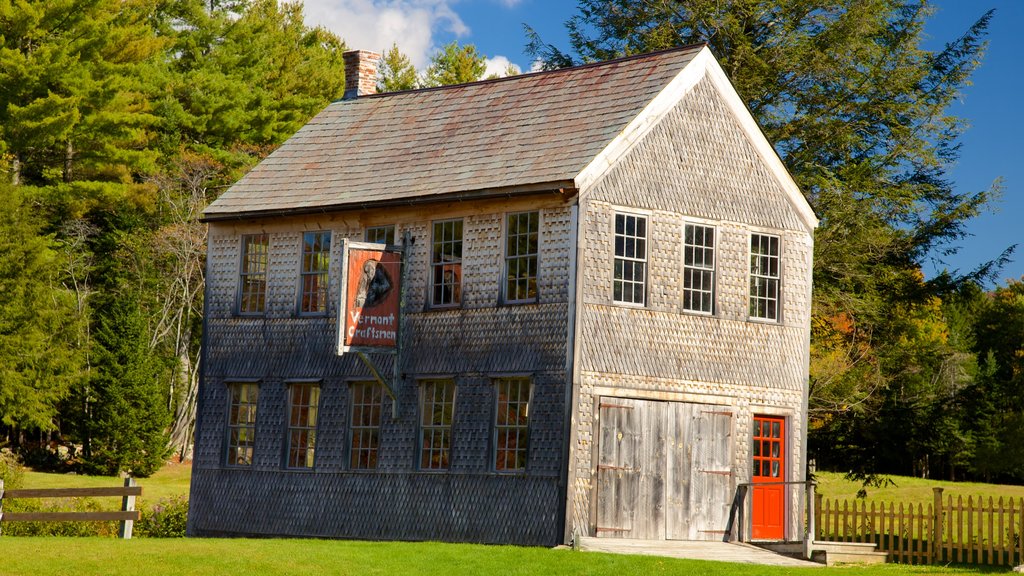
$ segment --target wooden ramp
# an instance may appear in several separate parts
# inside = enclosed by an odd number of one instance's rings
[[[677,558],[790,567],[822,567],[822,564],[788,557],[745,543],[730,543],[718,541],[674,541],[581,537],[579,544],[579,550],[626,554],[652,555]]]

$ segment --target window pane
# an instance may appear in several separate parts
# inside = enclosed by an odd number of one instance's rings
[[[507,280],[505,298],[505,302],[527,302],[536,300],[538,241],[537,223],[539,219],[539,212],[528,212],[507,215],[509,224],[506,229],[505,275]]]
[[[351,445],[350,450],[350,468],[355,469],[373,469],[377,467],[379,444],[379,431],[381,424],[383,393],[381,385],[375,382],[352,383],[350,390],[351,394],[352,412],[350,426]]]
[[[242,248],[239,287],[238,311],[242,314],[259,314],[265,312],[265,303],[267,280],[267,267],[269,239],[267,234],[242,235]]]
[[[309,383],[296,383],[290,385],[288,390],[290,419],[288,433],[289,442],[287,467],[296,468],[309,468],[313,466],[315,458],[315,453],[317,417],[320,389],[317,384]]]
[[[613,264],[613,301],[641,305],[645,305],[646,279],[646,217],[623,214],[615,214],[615,250]]]
[[[258,384],[254,383],[228,383],[229,403],[228,416],[227,465],[252,465],[252,458],[255,434],[256,412],[258,397]]]
[[[461,270],[462,248],[462,220],[449,220],[434,223],[434,235],[432,241],[432,306],[455,306],[461,302]]]
[[[750,242],[750,294],[749,313],[751,317],[772,320],[778,320],[778,306],[780,282],[780,260],[779,253],[780,239],[776,236],[760,234],[752,234]]]
[[[422,382],[421,397],[421,447],[420,468],[427,470],[442,470],[449,468],[451,430],[454,402],[455,384],[450,380],[427,380]]]
[[[495,414],[495,453],[494,460],[495,470],[502,472],[513,472],[525,469],[526,463],[529,430],[528,421],[530,394],[530,380],[526,378],[502,378],[495,380],[496,403]]]
[[[714,310],[714,278],[715,270],[714,237],[715,231],[714,227],[692,224],[684,224],[683,306],[684,310],[711,314]]]
[[[300,276],[301,276],[300,313],[315,314],[327,312],[330,247],[330,240],[331,234],[328,230],[317,232],[304,232],[303,241]]]

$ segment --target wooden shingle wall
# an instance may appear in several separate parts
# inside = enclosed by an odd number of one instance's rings
[[[211,224],[207,289],[206,362],[194,463],[189,530],[196,535],[241,534],[553,544],[562,540],[558,512],[564,491],[558,488],[566,464],[563,460],[569,277],[570,210],[556,195],[514,201],[436,206],[428,210],[401,209],[248,222]],[[353,355],[335,355],[342,237],[362,241],[364,227],[398,223],[396,238],[406,230],[416,239],[410,248],[404,341],[397,419],[391,420],[391,401],[386,399],[376,471],[351,471],[348,465],[350,405],[349,381],[370,378],[365,366]],[[530,437],[526,473],[510,475],[493,473],[494,375],[529,374],[534,384],[530,415]],[[501,306],[500,290],[504,259],[504,213],[540,208],[539,303]],[[452,376],[456,384],[450,471],[419,472],[419,377]],[[463,307],[453,310],[429,310],[426,305],[432,218],[464,217]],[[284,470],[288,381],[313,379],[322,386],[314,470]],[[331,230],[331,312],[325,317],[298,317],[296,310],[301,235],[304,230]],[[246,468],[224,465],[229,381],[259,381],[254,463]],[[235,315],[242,233],[270,234],[267,312],[260,317]],[[374,357],[385,375],[392,374],[392,357],[378,355]]]
[[[804,407],[808,372],[812,236],[772,173],[766,167],[709,80],[701,80],[662,121],[591,188],[581,191],[582,297],[578,335],[580,351],[570,472],[571,530],[583,535],[595,535],[595,456],[596,406],[600,398],[621,397],[728,406],[734,411],[732,489],[716,497],[730,502],[736,483],[750,481],[750,436],[753,414],[784,415],[788,420],[786,480],[803,480]],[[615,212],[639,214],[648,218],[648,277],[646,306],[638,307],[612,303]],[[683,230],[686,222],[716,227],[714,314],[707,316],[682,310]],[[775,234],[782,239],[782,317],[779,323],[748,319],[750,232]],[[796,514],[790,514],[790,534],[795,533]]]

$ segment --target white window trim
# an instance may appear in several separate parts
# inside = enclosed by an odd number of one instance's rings
[[[612,239],[611,254],[611,291],[609,299],[612,305],[622,307],[638,309],[647,309],[650,300],[651,276],[651,260],[650,256],[651,234],[653,223],[652,212],[640,209],[624,207],[612,206],[612,217],[609,223],[610,238]],[[615,225],[616,216],[620,215],[644,218],[646,223],[645,246],[643,296],[643,303],[621,301],[615,300],[614,292],[615,276],[614,268],[617,257],[615,253],[615,238],[616,234]],[[633,259],[628,259],[632,261],[641,261]]]
[[[502,304],[517,305],[538,303],[540,299],[540,275],[542,232],[544,224],[543,210],[529,210],[505,212],[502,217],[501,235],[502,251],[500,290]],[[536,278],[537,292],[535,298],[519,299],[512,300],[508,296],[508,220],[509,216],[525,214],[537,212],[537,251],[535,255],[537,266],[537,274]]]
[[[746,266],[747,270],[746,297],[746,313],[748,321],[757,323],[772,324],[783,324],[783,277],[784,235],[776,231],[771,231],[756,229],[751,229],[747,235],[746,249],[747,253]],[[750,269],[751,245],[751,240],[754,235],[771,236],[778,238],[778,286],[776,297],[776,318],[763,318],[750,315],[750,291],[753,275]]]
[[[298,316],[305,317],[322,317],[331,315],[332,290],[330,286],[331,282],[331,271],[334,267],[332,263],[335,246],[335,233],[329,229],[321,229],[319,230],[304,230],[300,232],[299,239],[298,272],[298,292],[295,307]],[[304,278],[314,274],[303,272],[303,265],[305,238],[306,233],[326,233],[330,244],[327,251],[327,269],[325,273],[327,288],[325,295],[324,311],[303,311],[304,283]]]
[[[721,223],[692,218],[685,218],[682,224],[680,243],[681,256],[680,261],[679,302],[679,308],[682,313],[708,317],[716,316],[719,292],[718,282],[719,282],[718,266],[721,237],[720,233]],[[713,265],[710,269],[712,274],[711,289],[711,311],[689,309],[684,307],[686,289],[685,285],[686,261],[686,226],[697,226],[714,229]],[[749,258],[749,243],[747,249]]]

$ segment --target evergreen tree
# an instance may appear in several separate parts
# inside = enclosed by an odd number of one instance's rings
[[[577,56],[564,54],[533,35],[530,48],[552,67],[697,43],[706,41],[821,219],[815,238],[812,382],[812,409],[821,414],[838,413],[891,383],[895,375],[887,370],[884,359],[914,339],[902,339],[893,320],[893,307],[921,305],[959,282],[988,276],[1009,252],[964,276],[946,275],[927,283],[921,280],[922,263],[954,253],[968,221],[986,205],[992,191],[964,192],[956,190],[945,174],[957,156],[963,121],[948,112],[980,60],[992,12],[982,15],[964,34],[935,53],[922,48],[924,24],[933,10],[927,0],[858,2],[849,0],[684,0],[676,2],[633,2],[629,0],[579,0],[579,14],[568,23],[570,41]]]
[[[381,93],[415,89],[417,85],[417,73],[407,56],[400,52],[396,43],[384,54],[378,72],[377,91]]]
[[[432,58],[423,82],[423,87],[430,87],[459,84],[481,80],[486,70],[486,58],[478,52],[475,46],[471,44],[460,46],[454,41],[446,45],[436,54]]]
[[[110,476],[124,471],[140,477],[148,476],[160,468],[168,454],[168,430],[170,415],[167,408],[167,389],[164,378],[165,367],[148,346],[148,332],[144,313],[133,299],[126,297],[112,303],[111,309],[106,311],[96,337],[97,346],[96,371],[91,383],[91,398],[87,425],[88,435],[84,457],[88,469]]]
[[[80,321],[74,305],[74,296],[59,284],[59,259],[53,239],[40,233],[40,223],[35,214],[35,208],[23,195],[24,189],[2,184],[0,188],[0,425],[24,429],[49,431],[57,428],[59,404],[79,376],[82,357],[80,348],[70,344]]]

